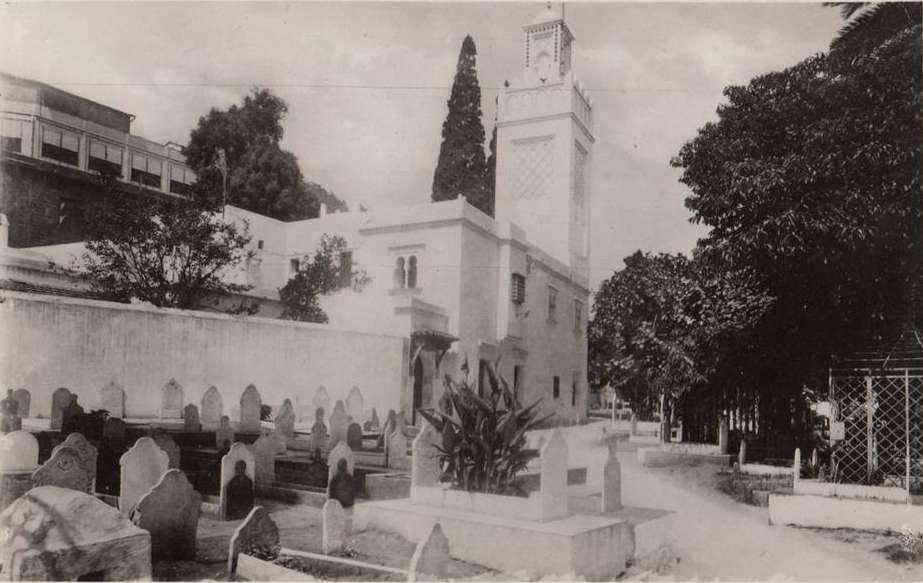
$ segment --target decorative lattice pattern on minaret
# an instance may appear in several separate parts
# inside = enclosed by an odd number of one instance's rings
[[[549,137],[513,143],[515,161],[514,166],[517,170],[516,179],[514,183],[514,197],[536,199],[546,196],[549,192],[553,177],[553,137]]]

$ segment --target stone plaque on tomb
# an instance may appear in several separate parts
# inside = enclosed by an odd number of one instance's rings
[[[254,498],[255,462],[253,454],[245,444],[236,441],[231,447],[227,454],[222,457],[221,464],[219,504],[219,511],[222,520],[230,520],[244,517],[252,508]]]
[[[14,532],[23,528],[23,518],[28,517],[28,536],[10,536],[0,547],[0,562],[3,566],[3,578],[7,580],[54,581],[75,581],[82,580],[105,581],[150,581],[152,577],[149,534],[133,525],[114,508],[86,493],[52,486],[33,488],[17,500],[0,515],[0,532]]]
[[[51,423],[51,429],[53,430],[62,428],[64,410],[70,405],[71,399],[71,392],[67,389],[62,387],[55,390],[52,396]]]
[[[269,514],[262,506],[255,506],[247,515],[245,519],[236,529],[230,539],[228,558],[228,573],[232,574],[236,572],[237,558],[241,552],[251,552],[255,549],[274,549],[280,545],[280,536],[278,527]]]
[[[360,451],[363,447],[363,434],[362,429],[358,423],[353,422],[348,426],[346,436],[346,443],[353,451]]]
[[[13,390],[13,398],[18,402],[18,414],[20,418],[27,418],[31,416],[31,396],[28,390],[22,389]]]
[[[64,442],[55,448],[55,450],[62,447],[70,447],[77,451],[80,457],[82,466],[91,478],[91,488],[89,493],[93,493],[96,479],[98,449],[92,444],[80,433],[72,433],[67,436]],[[51,454],[54,455],[54,449]]]
[[[208,424],[215,424],[220,422],[220,420],[224,415],[223,400],[219,391],[216,386],[211,386],[206,391],[202,398],[201,405],[201,414],[200,416],[201,422]]]
[[[101,389],[100,394],[100,405],[102,409],[106,410],[111,418],[123,418],[125,415],[125,405],[126,397],[123,388],[116,382],[112,381]]]
[[[440,525],[437,521],[432,527],[428,535],[419,542],[411,559],[410,565],[408,569],[409,573],[408,581],[443,581],[448,580],[448,569],[451,559],[449,542]]]
[[[263,434],[250,446],[254,457],[255,466],[254,471],[256,483],[268,485],[275,481],[275,458],[278,451],[278,445],[276,439],[269,435]]]
[[[178,419],[182,417],[183,401],[183,389],[175,379],[171,379],[162,387],[161,412],[161,419]]]
[[[568,450],[560,429],[556,427],[552,431],[550,439],[541,449],[540,490],[542,520],[547,521],[567,516],[568,500],[567,491],[568,461]]]
[[[116,418],[108,418],[105,422],[103,433],[104,440],[108,442],[113,451],[122,451],[125,447],[125,437],[126,427],[123,420]]]
[[[229,448],[234,441],[235,437],[234,431],[230,424],[229,416],[221,416],[219,427],[216,430],[216,447],[220,450],[225,448]]]
[[[198,407],[191,403],[185,406],[183,410],[184,432],[190,432],[197,433],[202,431],[202,425],[200,420]]]
[[[290,440],[294,438],[294,434],[295,414],[293,406],[289,399],[285,399],[274,419],[275,431],[286,440],[286,444]]]
[[[240,409],[239,426],[238,430],[243,433],[259,433],[261,426],[261,412],[262,402],[260,394],[256,387],[251,384],[244,391],[240,399]]]
[[[172,469],[165,472],[159,482],[145,495],[141,498],[130,518],[134,524],[149,532],[151,536],[151,561],[167,560],[171,561],[194,560],[196,553],[197,529],[201,507],[201,496],[193,487],[183,472],[177,469]]]
[[[168,456],[168,469],[178,469],[180,466],[181,456],[181,452],[180,448],[169,434],[162,430],[153,430],[151,436],[154,441]]]
[[[169,457],[150,437],[142,437],[126,452],[120,457],[120,486],[119,509],[126,517],[140,499],[144,495],[157,484],[162,476],[169,468]]]
[[[345,403],[347,415],[352,417],[355,422],[361,422],[364,417],[364,399],[360,390],[357,386],[353,386],[348,395]]]
[[[330,410],[330,398],[326,389],[324,386],[319,386],[312,401],[315,411],[322,409],[326,412]],[[324,421],[323,417],[321,420]]]
[[[434,426],[425,421],[422,429],[418,436],[413,440],[412,451],[411,486],[434,486],[441,480],[441,464],[439,456],[440,452],[436,447],[437,444],[441,445],[441,436]]]
[[[92,477],[85,467],[78,451],[72,447],[58,446],[53,452],[50,458],[38,469],[32,475],[33,484],[38,487],[43,486],[55,486],[79,491],[91,494]]]
[[[333,411],[330,416],[329,423],[329,434],[330,434],[328,447],[332,449],[341,441],[345,441],[349,420],[343,401],[337,401]]]
[[[11,472],[34,471],[38,468],[39,448],[38,440],[30,432],[18,430],[6,434],[0,437],[0,472]]]
[[[328,499],[325,503],[322,509],[322,550],[324,554],[330,554],[334,552],[342,550],[345,546],[347,534],[347,522],[345,510],[338,500],[334,499]]]

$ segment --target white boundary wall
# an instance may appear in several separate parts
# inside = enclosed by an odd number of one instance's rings
[[[126,392],[126,417],[160,417],[162,387],[173,377],[183,387],[184,402],[199,405],[204,392],[213,384],[221,391],[226,416],[238,408],[241,393],[251,382],[258,388],[264,404],[279,406],[286,397],[310,405],[318,386],[325,385],[332,403],[345,399],[354,385],[361,389],[368,413],[375,406],[381,418],[390,409],[400,410],[402,388],[407,381],[407,341],[402,337],[338,330],[325,325],[171,309],[5,291],[0,293],[0,387],[31,391],[31,416],[50,417],[52,392],[62,386],[79,395],[79,401],[86,411],[100,407],[100,389],[115,379]]]

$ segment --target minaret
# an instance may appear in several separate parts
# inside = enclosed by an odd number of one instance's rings
[[[567,265],[575,278],[585,283],[588,278],[591,155],[594,139],[592,133],[592,101],[571,71],[572,49],[574,38],[562,16],[549,6],[524,28],[524,63],[520,77],[499,93],[497,134],[496,217],[498,221],[510,221],[525,230],[527,239],[537,247]]]

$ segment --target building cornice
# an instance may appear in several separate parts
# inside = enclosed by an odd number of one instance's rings
[[[562,112],[562,113],[531,117],[517,120],[501,121],[496,122],[497,127],[507,127],[533,123],[543,121],[550,121],[560,119],[564,119],[570,117],[582,130],[590,143],[595,143],[595,138],[592,133],[578,116],[573,112]]]

